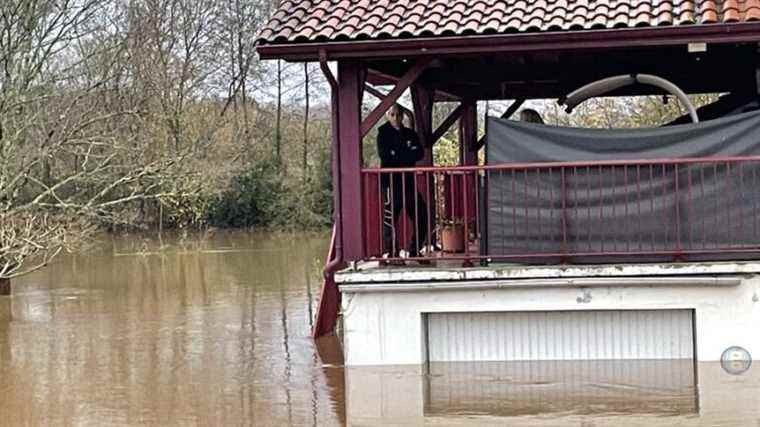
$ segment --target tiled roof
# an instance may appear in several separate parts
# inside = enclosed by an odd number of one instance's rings
[[[338,41],[473,35],[490,35],[521,32],[562,31],[601,29],[760,21],[760,0],[476,0],[284,0],[259,36],[259,42],[264,44]]]

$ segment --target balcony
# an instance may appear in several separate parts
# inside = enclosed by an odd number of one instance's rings
[[[499,262],[538,264],[740,260],[760,257],[758,202],[760,198],[760,156],[515,164],[397,169],[362,169],[363,260],[393,263],[402,260],[452,260],[465,264]],[[397,221],[391,221],[393,211],[400,211]]]

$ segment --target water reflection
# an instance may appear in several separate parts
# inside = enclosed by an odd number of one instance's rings
[[[341,425],[341,402],[333,402],[328,377],[334,376],[330,369],[323,369],[309,332],[310,283],[317,281],[326,247],[326,236],[277,236],[242,233],[220,234],[205,240],[127,238],[114,239],[91,255],[65,257],[44,271],[14,282],[14,296],[0,300],[0,394],[0,424],[19,425],[55,424],[176,425],[186,424]]]
[[[690,360],[627,360],[623,361],[548,361],[536,362],[432,363],[425,378],[425,415],[472,414],[503,416],[515,416],[564,413],[586,415],[611,413],[630,414],[650,414],[664,416],[695,414],[699,412],[694,363]]]
[[[630,425],[651,426],[689,425],[730,426],[760,425],[760,370],[753,369],[741,376],[732,376],[722,370],[719,363],[700,363],[696,368],[690,361],[634,361],[473,363],[431,364],[429,374],[420,366],[356,367],[346,368],[346,395],[347,418],[349,425],[407,425],[438,424],[449,425],[610,426]]]

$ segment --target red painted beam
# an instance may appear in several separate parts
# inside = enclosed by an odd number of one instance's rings
[[[477,151],[474,149],[477,144],[477,104],[472,100],[462,104],[463,110],[459,128],[460,150],[460,164],[466,166],[478,164],[477,157]]]
[[[364,250],[362,235],[363,231],[363,224],[361,212],[356,211],[357,206],[361,206],[362,194],[361,182],[362,150],[361,115],[361,101],[364,85],[362,66],[359,61],[347,60],[338,62],[338,86],[339,128],[334,130],[339,136],[340,181],[341,213],[342,251],[343,259],[347,261],[357,261],[363,258]]]
[[[420,59],[401,77],[396,85],[377,107],[367,116],[361,124],[361,133],[362,137],[367,135],[372,128],[392,105],[396,102],[403,92],[413,84],[432,60],[430,57]]]
[[[339,110],[338,106],[339,94],[339,88],[337,80],[328,66],[326,52],[321,50],[319,59],[321,69],[326,79],[330,83],[331,101],[331,106],[332,150],[331,169],[333,181],[333,192],[334,244],[331,242],[331,250],[334,250],[334,257],[328,257],[328,262],[324,270],[326,278],[340,267],[343,260],[342,249],[342,221],[340,169],[340,142],[338,133],[339,125]]]
[[[388,95],[382,91],[368,84],[365,84],[365,91],[370,94],[381,100],[385,99]],[[404,113],[411,113],[411,110],[400,104],[399,105],[400,107]]]
[[[436,92],[426,85],[420,82],[418,82],[412,85],[411,92],[412,101],[415,112],[417,128],[416,129],[425,150],[423,158],[416,163],[420,166],[433,166],[434,162],[432,138],[433,130],[433,110],[436,97]],[[419,192],[423,195],[425,202],[429,208],[427,222],[430,229],[428,233],[430,243],[434,246],[436,245],[436,234],[432,231],[433,225],[437,223],[437,214],[436,209],[430,207],[437,207],[435,185],[433,175],[417,175],[416,180]]]
[[[433,133],[430,142],[431,146],[435,144],[451,127],[462,115],[463,109],[463,103],[456,107],[437,128]]]
[[[461,36],[382,40],[354,41],[320,43],[262,44],[256,47],[261,59],[275,59],[279,58],[296,61],[316,61],[319,49],[327,49],[331,58],[395,58],[427,55],[481,55],[489,53],[542,51],[551,52],[574,50],[584,50],[685,45],[691,42],[720,43],[753,43],[760,40],[760,23],[756,22],[747,23],[683,25],[679,26],[572,31],[558,31],[508,34],[488,36]]]
[[[383,99],[387,96],[387,94],[375,88],[369,84],[365,84],[365,90],[369,93],[377,98],[382,100]]]
[[[373,69],[368,69],[368,80],[378,85],[388,85],[397,83],[400,78],[396,76]],[[439,88],[434,89],[435,101],[448,102],[454,102],[459,101],[461,97],[441,89]]]
[[[416,82],[411,89],[412,100],[416,121],[416,130],[423,145],[426,149],[425,156],[418,164],[428,165],[432,165],[432,133],[432,115],[434,100],[434,96],[433,91]]]

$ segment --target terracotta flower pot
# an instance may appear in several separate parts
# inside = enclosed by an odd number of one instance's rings
[[[465,243],[464,238],[464,226],[461,224],[449,224],[442,227],[441,233],[442,247],[444,252],[457,253],[463,252]]]

